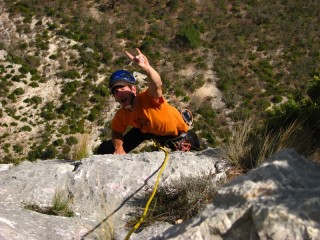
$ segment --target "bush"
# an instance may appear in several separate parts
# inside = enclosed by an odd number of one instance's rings
[[[3,143],[2,149],[3,149],[5,153],[9,153],[10,152],[9,147],[10,149],[10,144],[9,143],[5,143],[4,145]]]
[[[72,145],[79,143],[78,142],[77,138],[73,136],[69,137],[66,139],[66,141],[67,145],[71,146]]]
[[[60,77],[72,79],[80,78],[81,77],[78,71],[74,70],[68,70],[68,71],[57,73],[57,76]]]
[[[92,122],[97,119],[100,114],[101,110],[101,109],[100,107],[96,107],[96,106],[92,108],[89,115],[88,115],[87,119]]]
[[[54,140],[52,144],[55,146],[62,146],[64,144],[64,140],[62,139],[56,139],[55,142]]]
[[[52,159],[56,157],[58,153],[58,152],[55,148],[55,147],[51,145],[52,146],[48,146],[41,154],[41,159],[45,160],[46,159]]]
[[[190,48],[196,48],[200,46],[201,44],[200,38],[200,34],[198,30],[193,26],[191,25],[192,26],[188,26],[182,27],[178,34],[176,35],[175,40],[175,45],[179,46],[177,47]]]
[[[274,103],[280,103],[282,101],[282,97],[280,96],[275,96],[270,100]]]
[[[17,145],[13,145],[13,150],[17,153],[21,153],[23,150],[23,146],[20,144],[15,144]]]
[[[74,93],[78,91],[77,90],[81,84],[80,83],[79,81],[71,81],[73,82],[68,82],[65,84],[64,85],[62,91],[64,93],[69,96],[70,96]]]
[[[21,75],[15,75],[10,79],[15,82],[20,82],[22,77],[24,76]]]
[[[320,69],[319,72],[319,76],[317,75],[314,76],[312,81],[308,89],[307,93],[311,101],[319,106],[320,106]]]
[[[21,131],[26,131],[31,132],[32,130],[30,126],[26,125],[20,128]]]
[[[37,82],[32,82],[28,85],[31,86],[32,88],[36,88],[40,86],[39,85]]]
[[[68,123],[69,125],[69,129],[71,134],[79,133],[83,133],[84,131],[84,120],[83,119],[76,121],[72,121]]]
[[[181,179],[175,181],[169,186],[160,187],[155,195],[154,199],[149,206],[149,212],[144,221],[141,227],[143,228],[151,225],[157,222],[167,222],[174,224],[179,220],[185,221],[195,216],[205,208],[210,203],[211,203],[220,184],[218,183],[213,183],[211,175],[204,175],[200,177],[188,177],[182,176]],[[134,225],[139,219],[142,213],[142,209],[149,199],[151,194],[152,193],[146,193],[146,194],[132,203],[135,206],[139,207],[138,211],[132,213],[133,218],[128,225],[130,227]]]
[[[41,158],[41,147],[36,147],[35,149],[31,150],[28,154],[28,160],[32,162],[33,161],[37,160],[37,159]]]
[[[38,105],[41,103],[42,103],[42,98],[37,96],[35,96],[31,98],[27,98],[22,102],[28,103],[32,105],[33,105],[33,104],[37,106]]]

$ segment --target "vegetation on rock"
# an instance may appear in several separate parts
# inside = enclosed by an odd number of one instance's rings
[[[3,10],[1,16],[5,32],[0,40],[0,163],[17,162],[26,159],[33,161],[38,158],[65,158],[70,159],[74,156],[75,144],[69,144],[67,139],[101,130],[110,120],[110,113],[115,108],[107,90],[107,80],[111,72],[120,68],[135,70],[124,57],[123,50],[138,47],[147,54],[162,76],[167,98],[175,102],[178,107],[189,107],[196,117],[194,128],[209,146],[220,146],[228,141],[234,130],[235,123],[244,121],[249,116],[256,116],[254,133],[267,131],[266,135],[277,129],[283,129],[301,116],[310,116],[300,126],[313,132],[313,152],[320,148],[316,143],[319,123],[312,121],[318,117],[319,85],[315,77],[319,64],[320,47],[318,27],[320,23],[318,15],[320,6],[316,1],[279,1],[275,3],[256,1],[199,1],[189,0],[182,3],[176,0],[146,1],[141,5],[129,0],[121,1],[98,0],[88,1],[55,0],[51,1],[22,0],[6,0],[0,3]],[[214,106],[215,96],[207,96],[196,102],[192,94],[206,84],[216,84],[222,93],[225,106]],[[111,137],[102,132],[101,137]],[[171,99],[171,95],[176,95],[178,99]]]

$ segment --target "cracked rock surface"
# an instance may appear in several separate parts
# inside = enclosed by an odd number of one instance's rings
[[[17,166],[9,165],[0,165],[0,240],[50,239],[124,239],[129,230],[125,228],[132,206],[129,202],[146,191],[152,190],[164,158],[164,152],[155,152],[138,154],[93,156],[78,162],[59,160],[38,161],[33,163],[25,162]],[[196,217],[180,224],[159,223],[132,234],[130,239],[173,239],[177,240],[192,239],[198,240],[213,239],[302,239],[320,239],[320,165],[299,155],[293,150],[288,149],[278,153],[253,170],[230,181],[219,189],[213,201]],[[201,176],[208,173],[213,177],[212,182],[226,178],[227,164],[218,157],[216,149],[207,149],[201,152],[177,152],[171,153],[159,184],[168,186],[173,181],[185,176]],[[48,207],[57,191],[64,191],[71,200],[71,207],[75,214],[74,218],[47,215],[24,209],[23,203],[32,203]],[[113,229],[113,238],[106,236],[107,229]]]
[[[292,239],[296,240],[303,239],[320,239],[320,165],[299,155],[293,150],[284,150],[267,160],[261,165],[248,173],[233,180],[218,190],[218,192],[214,199],[213,204],[209,205],[199,216],[186,223],[174,226],[168,229],[163,233],[153,239],[200,239],[242,239],[246,240],[251,239]]]
[[[51,239],[105,239],[105,229],[111,226],[118,239],[123,239],[129,230],[125,226],[130,210],[129,202],[133,197],[153,189],[159,171],[165,156],[163,151],[147,153],[121,155],[95,155],[81,161],[75,162],[60,160],[51,160],[32,162],[24,162],[17,166],[9,165],[0,165],[0,240]],[[169,159],[161,178],[160,185],[167,184],[183,176],[199,176],[205,174],[214,173],[215,181],[225,177],[225,171],[220,169],[227,165],[215,156],[215,149],[208,149],[201,152],[174,152],[169,155]],[[70,218],[43,214],[22,208],[25,204],[36,204],[43,207],[51,205],[55,194],[62,190],[71,200],[70,204],[75,216]],[[134,235],[130,239],[148,239],[160,233],[172,225],[163,223]]]

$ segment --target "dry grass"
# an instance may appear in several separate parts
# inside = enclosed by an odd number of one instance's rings
[[[96,229],[92,229],[87,233],[89,234],[94,232],[95,239],[111,240],[115,240],[116,238],[116,225],[114,222],[113,214],[114,214],[113,210],[111,210],[116,208],[113,203],[109,204],[106,203],[108,202],[106,199],[105,194],[103,190],[103,186],[101,182],[100,173],[101,172],[98,172],[97,179],[97,188],[99,188],[100,189],[99,194],[96,199],[99,199],[101,211],[98,211],[97,216],[98,221],[99,219],[99,224],[94,228]]]
[[[80,135],[78,144],[76,144],[73,150],[72,155],[72,159],[75,160],[80,160],[84,158],[87,158],[90,154],[90,143],[91,139],[90,134],[85,133]]]
[[[253,143],[250,143],[249,138],[250,140],[250,135],[254,128],[254,124],[255,122],[254,118],[248,118],[243,122],[235,124],[232,134],[227,140],[221,147],[221,151],[222,155],[223,158],[228,160],[233,166],[240,169],[243,164],[244,159],[246,159],[248,155],[252,150],[253,146]]]
[[[105,216],[109,216],[111,213],[110,208],[107,207],[106,204],[103,203],[101,214],[102,215],[97,218],[100,219],[101,224],[96,232],[95,237],[96,235],[97,239],[111,240],[115,240],[116,238],[115,232],[115,228],[112,216],[110,218],[106,219],[105,220]]]
[[[67,216],[71,217],[75,215],[74,214],[70,207],[70,204],[72,200],[66,193],[65,191],[56,191],[52,203],[52,208],[57,214],[58,215],[63,216]]]
[[[150,205],[149,211],[140,228],[144,228],[158,222],[168,222],[174,224],[182,222],[195,216],[205,208],[213,199],[217,190],[224,181],[218,182],[212,182],[213,174],[204,174],[198,177],[182,176],[181,179],[173,181],[170,185],[162,186],[158,189],[154,199]],[[131,204],[136,208],[131,214],[131,218],[127,224],[128,229],[132,227],[137,223],[141,216],[146,202],[150,199],[151,192],[146,192],[146,193],[136,198]]]
[[[240,123],[234,127],[232,135],[221,148],[222,157],[230,162],[233,167],[247,170],[255,167],[274,154],[279,151],[286,148],[293,148],[300,154],[315,160],[319,159],[319,150],[312,149],[312,135],[314,130],[303,127],[303,122],[298,120],[287,126],[277,131],[268,131],[260,135],[255,127],[256,124],[254,118],[248,118],[242,123]]]

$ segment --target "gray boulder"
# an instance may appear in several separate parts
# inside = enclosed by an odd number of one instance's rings
[[[73,162],[61,160],[51,160],[32,162],[23,162],[17,166],[9,165],[0,165],[0,240],[34,240],[57,239],[61,240],[74,239],[124,239],[129,229],[125,228],[128,218],[128,213],[132,210],[129,203],[135,197],[153,189],[158,173],[165,156],[163,151],[149,153],[118,155],[111,155],[93,156],[78,162]],[[160,186],[178,179],[182,176],[200,176],[204,174],[215,173],[213,181],[225,178],[226,163],[216,158],[216,149],[208,149],[202,152],[192,153],[175,152],[170,154],[168,162],[161,177]],[[42,207],[50,206],[56,192],[63,192],[71,201],[71,207],[76,216],[66,217],[47,215],[25,209],[24,204],[36,204]],[[160,223],[139,233],[133,233],[130,239],[150,239],[172,226],[166,223]]]
[[[320,165],[299,155],[293,150],[286,150],[277,154],[273,157],[265,161],[262,165],[246,174],[235,179],[221,188],[215,197],[213,204],[209,205],[199,216],[183,224],[177,225],[170,228],[163,233],[152,239],[172,239],[176,240],[193,239],[241,239],[247,240],[250,239],[273,239],[277,240],[286,239],[294,240],[305,239],[320,239]]]

